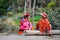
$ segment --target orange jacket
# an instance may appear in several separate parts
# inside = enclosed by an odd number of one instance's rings
[[[38,25],[41,33],[42,32],[43,33],[46,29],[46,27],[48,32],[51,30],[50,23],[48,20],[49,19],[42,19],[38,21]]]

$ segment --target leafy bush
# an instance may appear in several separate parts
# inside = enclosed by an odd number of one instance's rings
[[[21,19],[16,19],[18,20],[15,20],[16,25],[19,26],[20,20]]]
[[[7,14],[10,18],[11,17],[15,14],[12,12],[7,12]]]
[[[17,33],[19,28],[18,25],[17,27],[14,20],[10,18],[8,18],[4,20],[2,18],[2,21],[0,21],[0,32],[2,32],[13,33],[15,33],[13,32]]]
[[[24,10],[22,7],[18,7],[17,10],[19,13],[23,12]]]
[[[7,0],[0,0],[0,15],[5,15],[7,11],[8,6],[9,6],[8,2],[10,1]]]
[[[49,2],[47,6],[50,7],[54,7],[56,3],[54,2],[50,2],[50,4]]]

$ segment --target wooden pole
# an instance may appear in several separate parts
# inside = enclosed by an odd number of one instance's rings
[[[33,9],[33,15],[32,20],[33,18],[32,23],[33,21],[33,27],[34,25],[34,15],[35,11],[34,13],[35,9],[34,11],[35,7],[35,4],[36,0],[34,0]]]
[[[29,14],[31,11],[31,0],[29,2]]]
[[[27,4],[26,0],[25,1],[24,13],[26,13],[26,10]]]
[[[60,7],[60,0],[59,2],[59,9]]]

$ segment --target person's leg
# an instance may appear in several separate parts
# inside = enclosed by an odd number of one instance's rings
[[[44,33],[44,27],[40,27],[40,32],[43,33]]]
[[[53,37],[53,36],[50,31],[52,29],[49,27],[47,27],[47,29],[49,36]]]
[[[19,29],[18,34],[22,35],[24,30],[20,30]]]

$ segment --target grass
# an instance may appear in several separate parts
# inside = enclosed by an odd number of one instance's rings
[[[19,26],[20,20],[18,19],[19,20],[15,20],[16,25]]]

